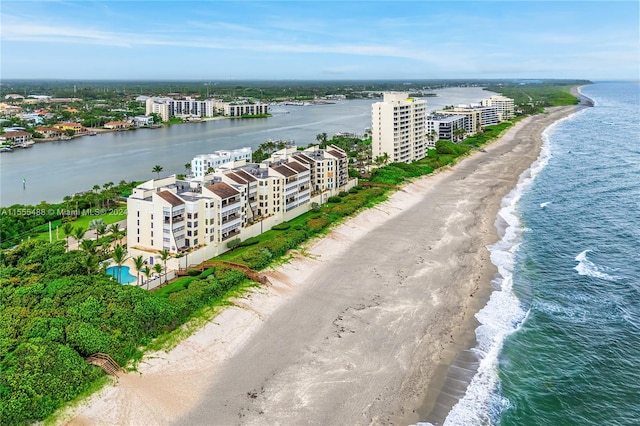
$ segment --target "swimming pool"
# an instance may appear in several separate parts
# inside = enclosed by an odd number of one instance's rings
[[[119,266],[113,266],[106,269],[107,274],[111,275],[117,279],[119,278],[119,282],[123,284],[128,284],[133,283],[137,281],[137,277],[130,274],[130,266],[122,266],[119,274],[118,273]]]

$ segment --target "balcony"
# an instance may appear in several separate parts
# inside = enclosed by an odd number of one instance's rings
[[[221,215],[226,216],[241,210],[241,207],[239,203],[234,204],[221,208]]]
[[[221,241],[225,241],[236,236],[240,234],[240,231],[236,229],[234,230],[226,233],[222,233],[221,240]]]
[[[240,214],[237,212],[233,213],[226,216],[223,216],[221,222],[223,224],[225,224],[236,219],[240,218]]]
[[[170,224],[171,222],[175,223],[180,222],[185,220],[184,215],[175,215],[177,216],[173,216],[170,218],[166,216],[164,218],[164,224]]]
[[[222,201],[221,206],[223,209],[228,206],[239,203],[240,202],[240,198],[238,197],[234,197],[232,198],[226,199]]]

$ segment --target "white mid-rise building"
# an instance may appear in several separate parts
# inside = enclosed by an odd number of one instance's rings
[[[515,107],[514,100],[510,98],[500,95],[495,95],[481,101],[482,106],[494,107],[496,108],[499,121],[503,121],[511,119],[514,115]]]
[[[194,117],[200,118],[221,115],[233,117],[239,117],[245,115],[258,115],[267,114],[269,108],[268,104],[259,102],[223,102],[219,100],[210,99],[204,100],[198,100],[188,97],[184,99],[175,99],[167,97],[139,97],[138,99],[145,101],[146,109],[146,115],[153,113],[160,115],[165,122],[171,117],[189,118]]]
[[[249,146],[244,148],[233,150],[220,150],[210,154],[202,154],[193,158],[191,162],[191,174],[196,177],[201,177],[212,172],[212,169],[217,169],[227,163],[237,161],[243,161],[250,162],[252,158],[252,150]]]
[[[435,114],[427,116],[426,120],[427,126],[427,138],[429,141],[429,147],[435,147],[435,142],[438,140],[442,140],[457,141],[461,139],[461,131],[456,129],[465,129],[465,123],[466,117],[463,115]]]
[[[382,102],[377,102],[372,105],[372,152],[374,158],[387,154],[389,162],[403,162],[407,163],[421,159],[427,155],[426,124],[426,101],[410,98],[407,92],[385,92]]]

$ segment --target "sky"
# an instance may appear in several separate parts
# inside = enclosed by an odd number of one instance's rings
[[[229,80],[289,80],[435,79],[560,78],[599,80],[638,79],[640,70],[640,36],[639,2],[635,1],[386,1],[90,1],[2,1],[0,5],[0,79],[67,79],[188,80],[218,81]]]

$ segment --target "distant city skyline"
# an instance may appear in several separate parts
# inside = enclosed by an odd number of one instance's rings
[[[0,32],[2,43],[1,61],[2,79],[119,79],[142,80],[249,80],[484,79],[506,78],[523,79],[571,78],[597,80],[638,79],[640,62],[639,27],[639,7],[637,1],[458,1],[438,2],[416,1],[399,2],[385,1],[223,1],[175,2],[3,1]]]

